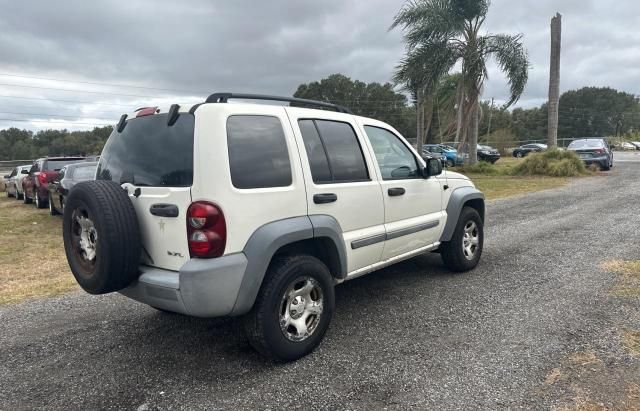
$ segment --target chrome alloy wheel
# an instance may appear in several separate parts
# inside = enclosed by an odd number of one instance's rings
[[[91,263],[95,260],[98,241],[98,234],[93,221],[87,216],[87,213],[78,209],[73,212],[73,222],[72,235],[77,247],[74,247],[85,262]]]
[[[279,315],[279,319],[280,327],[285,337],[290,341],[299,342],[304,340],[311,336],[315,331],[320,321],[323,310],[323,295],[321,286],[315,279],[308,277],[299,277],[289,285],[281,300]]]
[[[479,246],[479,231],[477,226],[474,221],[468,221],[465,226],[464,230],[462,246],[464,255],[467,260],[473,260],[478,250]]]

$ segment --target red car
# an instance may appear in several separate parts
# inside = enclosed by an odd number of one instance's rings
[[[53,181],[58,177],[60,169],[66,165],[85,161],[85,157],[48,157],[35,160],[30,170],[25,170],[21,172],[27,174],[22,181],[23,190],[24,194],[23,199],[24,203],[31,203],[33,200],[38,208],[45,208],[48,203],[49,192],[48,187],[49,182]]]

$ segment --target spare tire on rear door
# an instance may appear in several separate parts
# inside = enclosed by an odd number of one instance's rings
[[[127,192],[114,181],[89,181],[77,184],[71,191],[65,203],[63,221],[63,233],[65,252],[72,272],[77,281],[86,292],[93,294],[102,294],[120,290],[129,285],[139,274],[138,268],[141,254],[141,242],[137,216]]]

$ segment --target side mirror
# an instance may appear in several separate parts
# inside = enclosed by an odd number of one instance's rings
[[[12,177],[9,175],[5,175],[4,177],[5,179],[9,179]]]
[[[26,170],[22,170],[21,173],[21,174],[25,174],[25,175],[29,174],[29,171],[25,169]]]
[[[442,173],[442,164],[440,160],[435,158],[429,158],[425,160],[426,162],[426,166],[423,171],[423,176],[426,178],[439,175]]]

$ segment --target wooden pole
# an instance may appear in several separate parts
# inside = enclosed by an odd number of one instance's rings
[[[559,90],[560,80],[560,65],[561,43],[561,16],[558,12],[551,20],[551,41],[550,64],[549,98],[548,105],[548,147],[557,147],[558,129]]]

